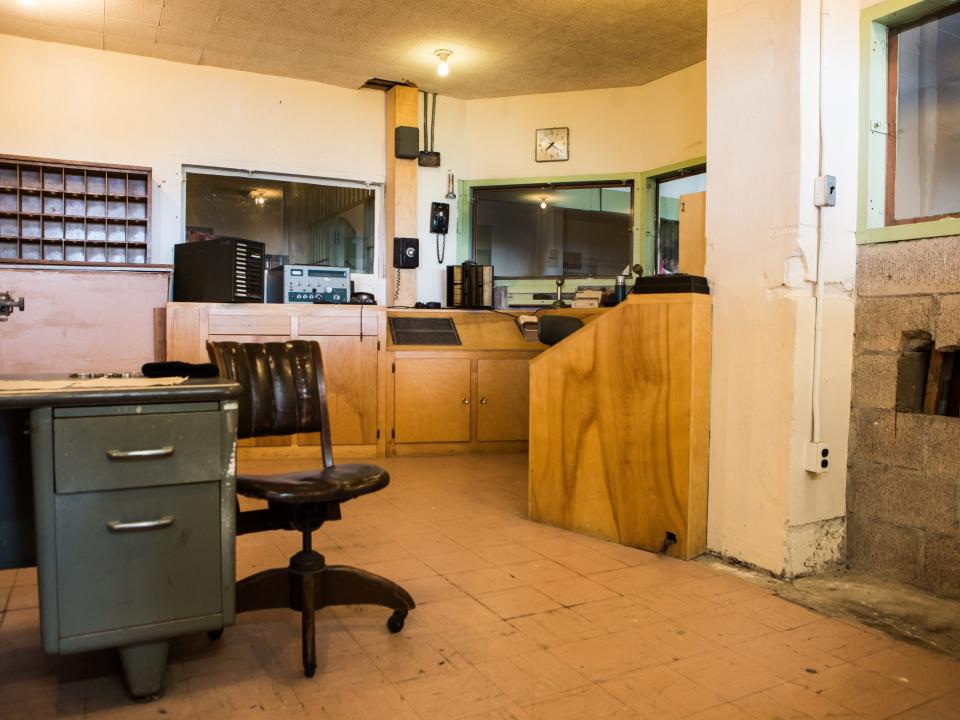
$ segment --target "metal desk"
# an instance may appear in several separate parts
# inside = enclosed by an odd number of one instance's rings
[[[0,569],[37,564],[43,650],[55,654],[118,647],[129,692],[140,699],[161,693],[170,639],[187,633],[218,630],[234,621],[235,545],[235,442],[239,385],[218,379],[188,381],[180,385],[146,388],[0,392]]]

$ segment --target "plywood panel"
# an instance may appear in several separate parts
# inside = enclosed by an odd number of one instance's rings
[[[661,546],[668,531],[677,536],[678,544],[667,552],[687,559],[703,552],[705,540],[710,351],[710,297],[700,295],[632,296],[618,307],[531,361],[531,408],[528,506],[532,518],[656,552]]]
[[[687,194],[680,196],[679,247],[679,257],[678,268],[680,272],[700,276],[705,276],[706,249],[705,226],[706,192]]]
[[[324,316],[318,317],[306,315],[299,318],[298,336],[305,339],[314,339],[310,336],[351,335],[361,335],[361,316],[357,314],[340,316]],[[372,337],[376,337],[378,329],[378,316],[375,310],[364,314],[362,321],[362,335]]]
[[[477,427],[476,440],[481,441],[501,441],[526,440],[528,435],[529,401],[529,362],[525,359],[481,359],[477,359]]]
[[[19,269],[0,267],[0,290],[25,298],[25,310],[15,312],[6,322],[0,323],[0,373],[51,373],[125,371],[139,371],[144,363],[155,360],[154,309],[166,305],[169,289],[169,271],[139,272],[85,270],[81,271]]]
[[[334,445],[356,445],[376,443],[378,422],[377,351],[377,338],[373,335],[362,340],[358,337],[343,337],[331,336],[308,338],[319,342],[322,354],[331,422],[331,438]],[[320,444],[319,432],[299,435],[298,444],[303,445]]]
[[[470,440],[471,361],[465,358],[437,359],[423,358],[395,360],[394,395],[395,439],[397,443],[410,442],[465,442]]]
[[[273,335],[285,337],[291,335],[291,320],[289,315],[276,314],[248,313],[232,313],[228,314],[211,312],[209,316],[208,334],[213,335],[257,335],[266,336]]]

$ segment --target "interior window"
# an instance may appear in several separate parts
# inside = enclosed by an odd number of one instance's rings
[[[285,263],[326,265],[350,268],[353,273],[374,273],[375,213],[375,190],[365,187],[335,186],[306,181],[289,181],[255,177],[186,172],[186,240],[196,240],[208,234],[244,238],[265,243],[269,267]]]
[[[614,277],[631,263],[633,243],[633,183],[628,181],[607,184],[491,187],[473,189],[473,226],[474,258],[478,263],[492,265],[497,278],[558,276],[573,277]]]
[[[657,178],[656,235],[656,274],[670,274],[678,272],[679,256],[680,199],[682,195],[706,191],[706,171],[701,167]]]
[[[891,31],[889,43],[888,105],[889,122],[886,224],[896,224],[960,214],[960,65],[960,11],[953,9],[936,14],[909,26]]]

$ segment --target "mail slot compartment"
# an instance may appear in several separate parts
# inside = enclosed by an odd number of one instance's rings
[[[220,482],[210,482],[179,486],[64,495],[56,496],[57,600],[61,638],[198,617],[222,612],[220,545]]]
[[[54,458],[57,493],[68,493],[201,482],[220,479],[222,474],[220,452],[220,414],[216,412],[190,412],[59,418],[54,423]]]

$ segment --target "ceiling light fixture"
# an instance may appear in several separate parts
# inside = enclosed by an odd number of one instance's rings
[[[444,77],[448,75],[449,71],[448,58],[452,55],[452,51],[444,49],[437,49],[434,54],[440,59],[437,67],[437,71],[440,76]]]
[[[261,192],[254,197],[254,201],[258,206],[262,207],[266,204],[266,199],[265,195]]]
[[[547,198],[548,197],[545,196],[541,197],[540,205],[541,209],[547,209]]]

